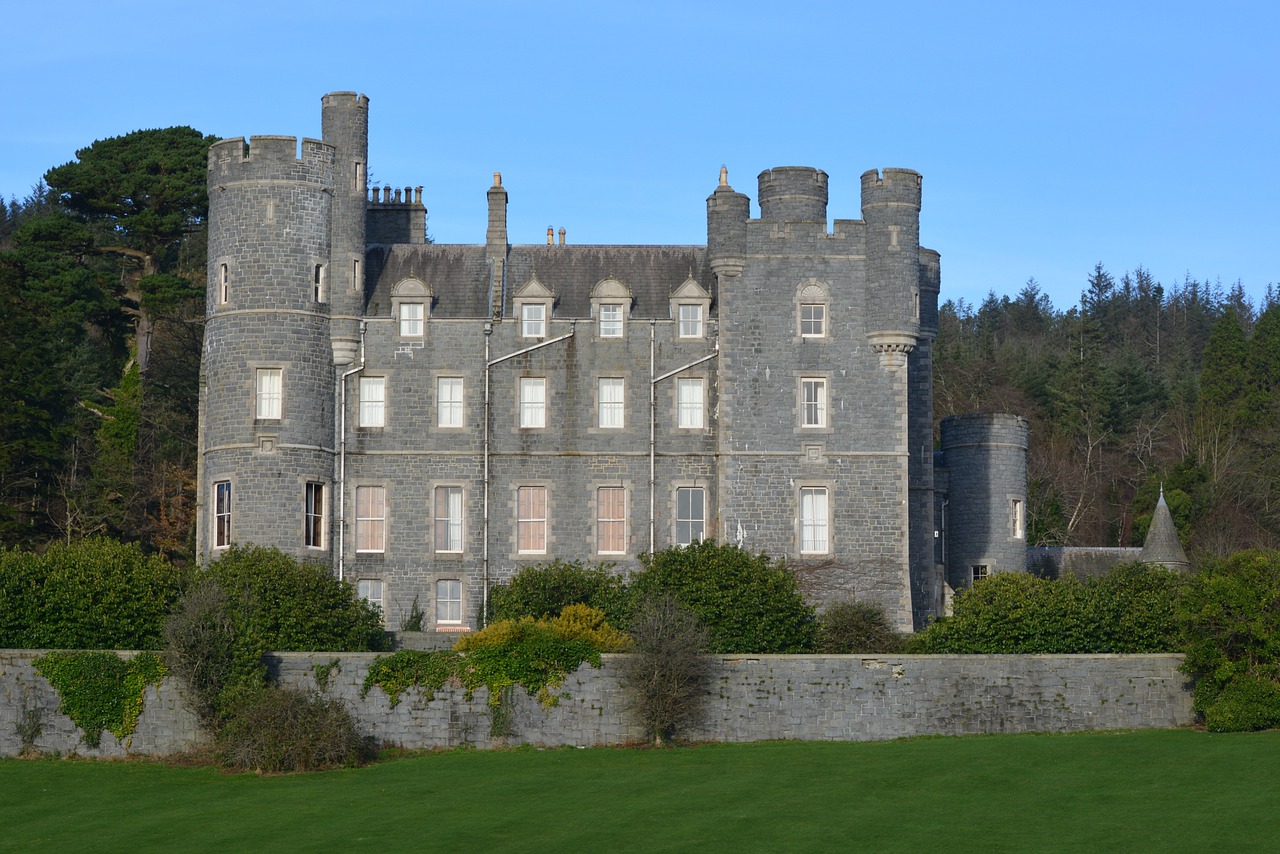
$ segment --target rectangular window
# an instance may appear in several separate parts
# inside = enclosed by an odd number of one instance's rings
[[[677,379],[676,385],[677,391],[677,427],[683,429],[699,429],[704,427],[704,381],[700,379]]]
[[[280,420],[282,411],[282,369],[274,368],[259,368],[256,372],[256,418],[263,420]]]
[[[615,338],[623,336],[623,306],[619,304],[602,304],[599,308],[599,335],[603,338]]]
[[[973,565],[971,568],[971,582],[974,583],[984,580],[988,577],[989,571],[987,565]]]
[[[547,491],[545,487],[519,487],[517,494],[517,549],[519,553],[545,553],[547,538]]]
[[[356,552],[385,553],[386,541],[386,494],[385,487],[377,486],[356,487],[355,493],[356,499]]]
[[[219,304],[227,304],[229,297],[229,270],[226,262],[219,265]]]
[[[520,308],[521,316],[521,336],[528,338],[541,338],[546,336],[546,305],[542,303],[523,303]]]
[[[705,489],[698,487],[681,487],[676,490],[676,527],[675,536],[677,545],[686,546],[703,539],[705,535]]]
[[[322,303],[326,302],[325,286],[326,286],[326,267],[322,264],[315,264],[313,272],[313,298],[316,303]]]
[[[463,427],[463,377],[440,377],[437,382],[437,425],[442,428],[457,427]]]
[[[819,378],[803,378],[801,382],[801,427],[825,427],[827,423],[827,405],[826,380]]]
[[[1024,505],[1021,499],[1015,498],[1011,500],[1010,511],[1012,536],[1016,539],[1022,539],[1025,535]]]
[[[807,487],[800,490],[800,513],[801,535],[800,552],[808,554],[829,554],[828,518],[828,490],[824,487]]]
[[[230,481],[218,481],[213,484],[214,496],[214,527],[213,547],[218,548],[230,546],[232,541],[232,486]]]
[[[620,378],[600,378],[599,383],[599,397],[598,401],[599,417],[599,427],[614,429],[624,427],[624,380]]]
[[[519,382],[519,427],[524,428],[544,428],[546,424],[546,383],[545,378],[521,378]]]
[[[825,337],[826,304],[803,304],[801,308],[800,324],[802,337]]]
[[[377,579],[359,579],[357,582],[357,593],[358,597],[375,606],[381,611],[383,604],[383,585],[381,580]]]
[[[604,554],[621,554],[626,552],[626,489],[622,487],[602,487],[597,489],[597,552]]]
[[[359,427],[385,427],[385,398],[386,390],[384,377],[361,377],[359,385]]]
[[[463,552],[463,489],[459,487],[437,487],[435,491],[435,507],[434,511],[435,527],[435,552],[459,553]]]
[[[424,333],[425,304],[421,303],[400,303],[399,308],[399,333],[401,337],[422,337]]]
[[[461,580],[445,579],[436,581],[436,623],[441,624],[460,624],[462,620]]]
[[[703,317],[702,304],[682,304],[678,306],[679,318],[679,326],[678,335],[682,338],[698,338],[703,337]]]
[[[304,508],[304,543],[306,547],[319,549],[324,547],[324,532],[325,510],[324,501],[325,485],[320,483],[307,483],[305,487]]]

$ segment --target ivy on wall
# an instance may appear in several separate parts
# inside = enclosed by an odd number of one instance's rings
[[[54,651],[34,660],[35,669],[57,690],[60,700],[59,710],[83,730],[83,740],[88,747],[97,748],[100,744],[102,730],[107,730],[123,742],[132,736],[143,708],[145,690],[148,685],[159,685],[168,672],[159,656],[150,652],[142,652],[128,661],[111,652],[85,651]]]

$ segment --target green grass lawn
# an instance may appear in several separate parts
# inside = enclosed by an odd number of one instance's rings
[[[657,750],[570,749],[440,753],[339,772],[268,778],[146,763],[0,760],[0,850],[43,851],[255,850],[643,851],[959,851],[1240,851],[1280,849],[1280,732],[1224,735],[1184,731],[1135,732],[922,739],[882,743],[766,743]]]

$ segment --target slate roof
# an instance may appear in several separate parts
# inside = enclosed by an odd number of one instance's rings
[[[1165,566],[1169,570],[1185,572],[1189,569],[1190,563],[1181,544],[1161,488],[1160,495],[1146,539],[1139,560],[1145,564]]]
[[[669,297],[690,275],[715,298],[714,281],[703,246],[577,245],[518,245],[509,247],[504,306],[505,316],[512,317],[512,294],[536,275],[538,280],[557,294],[554,313],[559,317],[590,318],[592,288],[610,275],[630,287],[633,297],[632,319],[667,319],[670,315]],[[370,246],[367,253],[368,315],[384,315],[390,313],[392,288],[405,278],[415,277],[427,283],[435,296],[431,315],[440,318],[483,318],[489,316],[489,270],[483,245],[396,244]]]

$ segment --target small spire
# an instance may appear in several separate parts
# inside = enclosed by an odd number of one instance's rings
[[[719,185],[725,187],[729,186],[728,182],[727,171],[727,166],[722,166],[720,170],[719,181]]]

